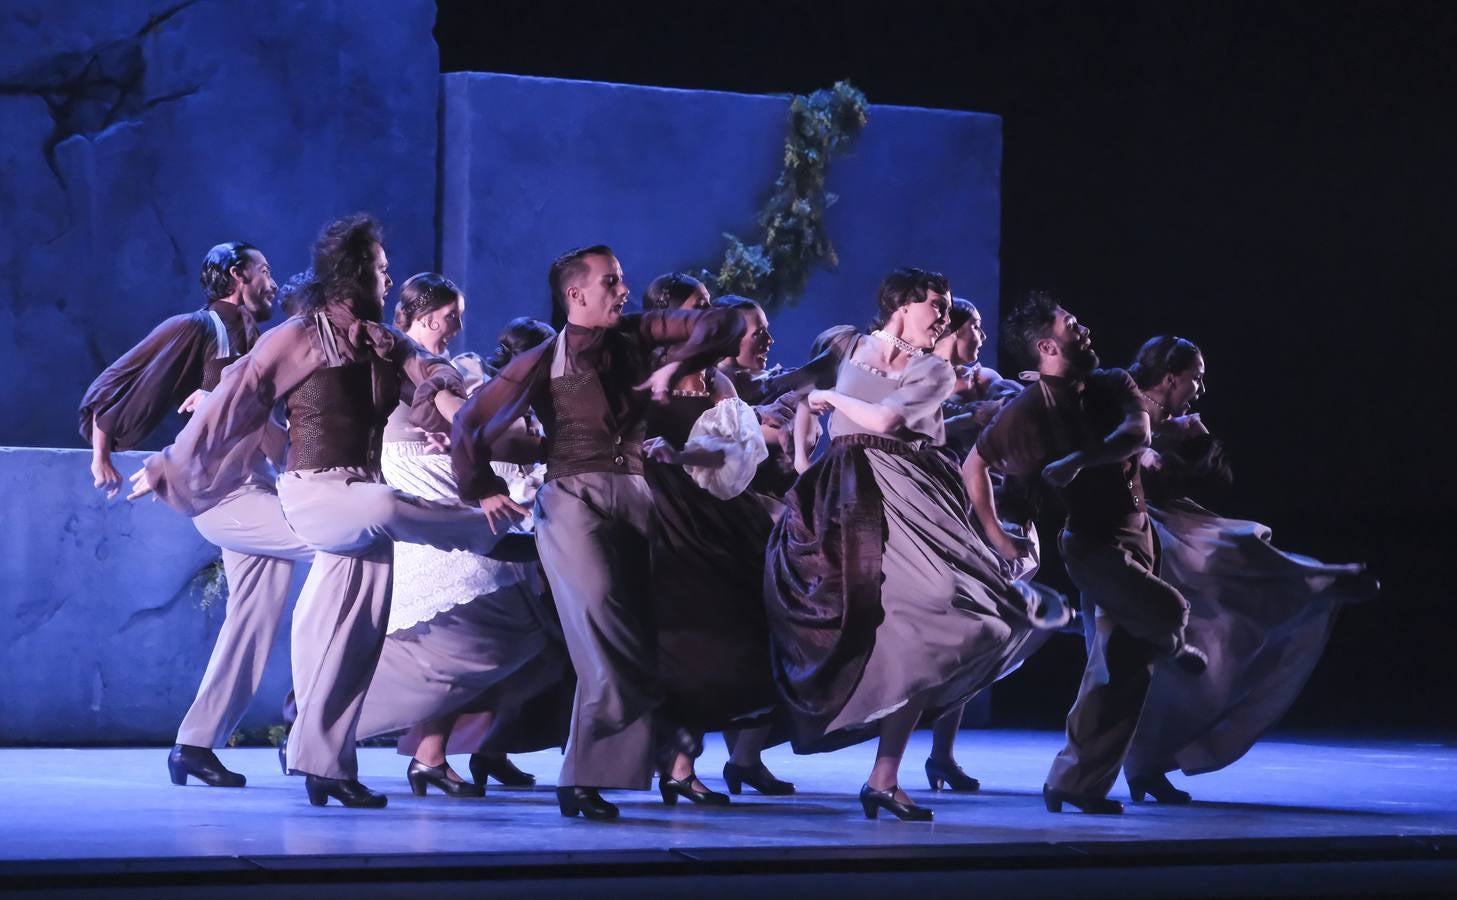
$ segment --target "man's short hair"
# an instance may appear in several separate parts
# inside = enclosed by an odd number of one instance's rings
[[[559,330],[566,324],[567,308],[565,292],[570,283],[584,274],[588,267],[586,257],[597,256],[615,257],[615,253],[605,243],[571,250],[558,256],[551,265],[548,275],[548,281],[552,305],[552,325]]]
[[[238,286],[237,280],[230,270],[248,264],[247,251],[258,251],[254,245],[245,242],[231,241],[215,245],[208,251],[202,266],[199,278],[203,291],[205,302],[209,304],[229,296],[236,292]]]

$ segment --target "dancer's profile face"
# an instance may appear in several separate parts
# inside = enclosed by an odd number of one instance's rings
[[[712,307],[711,296],[706,286],[700,285],[690,296],[681,303],[679,308],[683,310],[706,310]]]
[[[1056,345],[1058,354],[1066,357],[1074,370],[1080,372],[1089,372],[1098,367],[1099,359],[1092,346],[1090,330],[1079,322],[1074,315],[1060,306],[1055,313],[1052,338]]]
[[[256,249],[245,250],[245,262],[235,275],[243,306],[256,321],[265,321],[272,316],[272,302],[279,287],[272,277],[271,268],[265,256]]]
[[[462,329],[465,303],[463,297],[458,296],[454,302],[425,314],[417,319],[423,329],[429,332],[432,336],[439,335],[442,343],[448,343],[461,333]]]
[[[891,319],[900,318],[899,337],[914,346],[927,349],[933,348],[949,324],[950,297],[946,294],[928,292],[927,298],[921,302],[907,304],[897,309]]]
[[[383,246],[377,243],[372,246],[371,265],[365,275],[363,288],[365,295],[361,298],[368,306],[374,320],[382,319],[385,296],[392,287],[394,283],[389,274],[389,262]]]
[[[1178,374],[1170,373],[1165,376],[1164,384],[1167,398],[1166,405],[1172,415],[1181,415],[1187,412],[1190,406],[1204,394],[1205,365],[1201,354],[1188,369]]]
[[[735,361],[738,366],[751,372],[757,374],[765,370],[770,347],[774,343],[766,316],[762,309],[756,307],[741,312],[747,329],[741,341]]]
[[[971,364],[978,361],[980,348],[985,345],[986,337],[979,311],[973,308],[970,318],[956,333],[953,353],[955,361],[964,364]]]
[[[620,318],[629,293],[621,265],[614,256],[593,256],[585,257],[587,271],[567,289],[568,320],[582,327],[594,328],[613,327]]]

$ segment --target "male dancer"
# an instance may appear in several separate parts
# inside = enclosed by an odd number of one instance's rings
[[[510,499],[505,483],[490,469],[491,447],[530,407],[541,420],[547,435],[547,481],[535,498],[536,539],[578,679],[570,732],[557,790],[561,814],[597,820],[616,819],[618,808],[600,797],[601,788],[646,789],[651,779],[653,746],[652,714],[661,701],[644,575],[648,569],[646,534],[652,498],[642,475],[643,417],[648,398],[664,401],[679,369],[703,368],[735,352],[745,327],[738,310],[659,311],[623,316],[628,291],[621,266],[610,248],[600,245],[571,251],[553,262],[548,277],[559,335],[516,357],[472,398],[455,419],[452,438],[453,461],[462,500],[479,504],[493,522],[503,526],[527,511]],[[665,347],[662,365],[653,370],[652,350]]]
[[[355,736],[364,698],[384,643],[391,593],[394,540],[488,554],[497,542],[484,515],[476,510],[421,500],[384,485],[379,470],[382,429],[401,396],[401,379],[417,385],[414,406],[452,417],[463,401],[463,382],[449,362],[433,356],[381,321],[384,297],[391,284],[380,224],[371,216],[357,214],[332,222],[322,230],[312,252],[317,289],[309,291],[302,311],[261,338],[255,348],[232,368],[171,446],[149,458],[134,479],[133,499],[153,490],[174,509],[187,513],[213,507],[249,446],[257,442],[278,400],[287,406],[290,436],[286,472],[278,479],[279,498],[291,529],[316,553],[292,627],[292,664],[298,711],[287,749],[287,768],[306,775],[305,788],[311,804],[324,805],[331,796],[349,807],[383,808],[388,798],[359,783]]]
[[[1189,605],[1176,589],[1158,577],[1155,546],[1144,503],[1138,460],[1150,437],[1150,422],[1132,378],[1122,369],[1099,370],[1088,329],[1049,295],[1036,291],[1010,313],[1005,332],[1009,351],[1036,359],[1038,381],[1012,400],[985,429],[963,467],[974,509],[993,546],[1009,560],[1022,555],[1022,546],[999,525],[989,474],[992,468],[1014,477],[1038,477],[1060,490],[1069,515],[1059,544],[1069,576],[1082,594],[1084,619],[1096,611],[1095,635],[1078,695],[1067,717],[1067,744],[1055,760],[1043,790],[1047,810],[1057,812],[1065,802],[1094,814],[1121,814],[1123,804],[1107,798],[1134,733],[1149,688],[1155,657],[1168,654],[1189,673],[1200,674],[1208,661],[1201,650],[1183,643]]]
[[[311,560],[313,553],[298,540],[285,522],[275,492],[273,467],[261,452],[251,456],[246,476],[222,502],[193,518],[200,534],[221,548],[229,594],[224,622],[194,701],[183,720],[167,763],[171,778],[179,786],[190,775],[212,786],[242,787],[246,778],[225,768],[210,748],[225,746],[256,692],[284,611],[295,562]],[[219,382],[223,369],[249,351],[258,337],[256,322],[270,318],[276,288],[266,259],[257,248],[239,241],[213,246],[204,262],[200,277],[207,305],[200,311],[169,318],[98,377],[85,394],[80,410],[81,432],[92,444],[94,483],[110,497],[116,495],[122,479],[111,461],[112,450],[134,448],[153,432],[173,406],[190,413]]]

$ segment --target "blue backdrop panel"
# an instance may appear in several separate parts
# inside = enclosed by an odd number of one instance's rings
[[[670,270],[720,261],[725,230],[754,240],[754,216],[769,194],[781,166],[788,102],[783,98],[472,73],[443,75],[441,247],[442,269],[468,292],[468,323],[456,349],[490,349],[499,326],[512,315],[549,316],[545,271],[557,252],[604,241],[618,251],[636,302],[651,277]],[[978,303],[989,325],[997,321],[1001,120],[990,115],[872,105],[867,128],[849,153],[832,162],[829,187],[841,199],[828,213],[828,226],[841,258],[837,271],[816,270],[801,303],[772,317],[778,344],[773,358],[790,365],[802,359],[814,334],[834,323],[864,324],[873,313],[875,290],[883,274],[901,264],[940,269],[951,278],[954,292]]]
[[[269,256],[279,280],[306,265],[311,240],[324,221],[341,214],[368,208],[385,221],[396,272],[434,267],[439,57],[431,34],[436,10],[430,0],[362,0],[352,3],[143,0],[99,4],[84,0],[6,0],[0,22],[0,207],[0,383],[34,388],[0,392],[0,445],[79,446],[74,408],[90,379],[165,316],[201,305],[196,272],[209,245],[232,238],[254,242]]]
[[[204,570],[220,553],[198,534],[190,521],[157,502],[106,501],[91,485],[88,451],[0,447],[0,521],[5,522],[7,546],[0,567],[0,743],[170,742],[197,689],[223,618],[225,597],[208,595]],[[290,684],[286,616],[258,695],[242,726],[256,732],[281,721],[281,702]],[[115,458],[119,470],[127,475],[139,468],[144,453],[122,453]],[[300,566],[293,589],[296,596],[306,569]]]

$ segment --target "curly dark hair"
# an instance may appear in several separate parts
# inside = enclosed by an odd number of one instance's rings
[[[950,294],[949,282],[943,274],[913,267],[902,267],[891,272],[882,280],[877,297],[877,315],[870,325],[874,329],[882,328],[897,309],[904,306],[925,301],[931,293]]]
[[[312,299],[319,291],[318,285],[314,278],[312,269],[306,269],[289,278],[278,290],[276,298],[286,317],[293,316],[308,308],[316,308],[319,304]]]
[[[436,310],[450,305],[463,297],[463,293],[453,281],[439,273],[423,272],[411,276],[401,285],[392,323],[402,331],[408,329],[415,320]]]
[[[260,252],[257,247],[247,242],[230,241],[215,245],[208,251],[200,271],[199,280],[203,290],[205,305],[229,296],[237,290],[238,282],[231,270],[244,266],[248,263],[247,251]]]
[[[499,334],[497,348],[486,361],[486,365],[498,372],[502,369],[516,356],[550,339],[556,334],[556,330],[543,321],[529,317],[522,316],[510,320]]]
[[[698,279],[686,273],[676,272],[658,276],[649,285],[643,295],[643,309],[648,310],[658,310],[677,309],[700,289],[706,290],[704,284]]]
[[[356,306],[372,287],[373,246],[383,243],[383,229],[378,220],[368,213],[357,213],[332,221],[320,231],[312,252],[312,267],[319,290],[305,310],[316,309],[329,300],[344,300]],[[373,312],[376,318],[383,316],[381,309]]]
[[[1198,346],[1185,339],[1170,335],[1161,335],[1150,339],[1142,345],[1128,371],[1140,389],[1148,389],[1157,385],[1168,374],[1180,374],[1190,369],[1203,356]]]
[[[586,258],[592,256],[616,257],[614,251],[604,243],[571,250],[559,256],[553,261],[548,274],[548,284],[552,303],[551,324],[557,331],[564,327],[567,321],[565,290],[570,281],[579,276],[587,269]]]
[[[1002,335],[1002,351],[1020,368],[1035,369],[1039,360],[1036,342],[1053,336],[1057,310],[1062,307],[1060,301],[1048,291],[1034,290],[1012,308],[1004,319]]]

